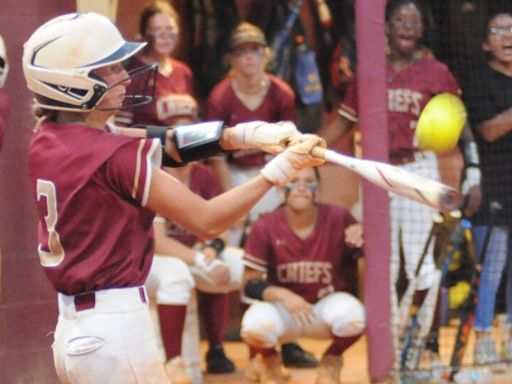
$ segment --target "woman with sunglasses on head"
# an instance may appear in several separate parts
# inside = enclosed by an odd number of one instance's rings
[[[145,66],[128,73],[123,63],[145,47],[145,43],[125,41],[116,27],[107,17],[93,13],[75,13],[55,17],[38,28],[24,44],[22,65],[27,87],[34,94],[36,126],[29,144],[28,165],[31,183],[39,214],[38,251],[42,267],[57,292],[59,313],[53,344],[54,360],[59,380],[63,383],[169,383],[159,355],[143,285],[151,266],[154,250],[153,219],[157,213],[177,223],[204,240],[216,237],[247,212],[274,184],[284,185],[300,168],[323,163],[310,156],[310,150],[322,141],[313,135],[300,135],[281,125],[260,123],[227,128],[218,122],[163,129],[122,129],[110,126],[108,122],[118,110],[151,102],[151,95],[127,91],[131,83],[146,84],[156,66]],[[175,166],[207,157],[226,150],[255,146],[276,153],[279,142],[291,141],[291,146],[276,156],[252,181],[208,201],[201,198],[172,176],[160,169],[161,163]]]
[[[175,9],[167,1],[157,0],[146,4],[140,14],[139,27],[139,32],[141,36],[147,43],[146,47],[131,62],[129,67],[136,67],[142,64],[158,64],[158,70],[156,74],[155,94],[153,102],[139,108],[120,111],[116,117],[116,124],[124,126],[153,125],[171,126],[181,122],[188,122],[197,120],[198,114],[198,104],[194,96],[193,74],[187,64],[177,59],[172,56],[179,42],[180,30],[180,19]]]
[[[323,355],[318,370],[317,384],[339,384],[343,353],[359,338],[365,327],[365,312],[362,304],[353,294],[357,289],[357,256],[363,243],[362,229],[349,212],[343,208],[316,202],[316,192],[319,185],[318,169],[308,168],[301,171],[283,188],[285,204],[272,212],[263,215],[254,223],[246,243],[244,260],[245,266],[245,295],[254,301],[242,318],[241,337],[246,343],[257,350],[261,364],[259,368],[259,383],[281,384],[288,381],[281,368],[281,357],[274,351],[277,344],[293,341],[302,336],[329,339],[333,341]]]
[[[270,122],[281,121],[296,121],[295,94],[292,88],[285,82],[267,71],[267,66],[272,54],[262,30],[256,25],[243,21],[233,29],[230,36],[228,57],[231,68],[226,78],[217,83],[209,95],[207,106],[207,119],[222,119],[230,124],[259,120]],[[227,189],[240,184],[251,178],[268,160],[268,156],[261,151],[249,149],[230,153],[224,158],[216,158],[212,160],[212,166],[218,175],[223,187]],[[281,203],[281,198],[277,190],[273,189],[253,208],[243,224],[231,229],[228,233],[228,240],[231,245],[243,245],[243,239],[251,224],[263,213],[271,211]],[[303,349],[296,343],[282,345],[283,358],[287,366],[314,367],[318,363],[314,356]]]
[[[220,119],[229,125],[257,120],[269,122],[284,121],[296,121],[295,103],[295,95],[290,86],[277,77],[267,72],[266,67],[271,57],[271,53],[262,30],[257,26],[247,22],[242,22],[232,31],[229,42],[229,60],[231,69],[226,78],[217,83],[209,95],[207,105],[207,119],[216,120]],[[220,159],[215,159],[214,166],[224,189],[228,189],[250,179],[267,160],[265,153],[256,150],[249,149],[234,152],[228,155],[225,163]],[[279,205],[280,200],[277,191],[273,190],[251,210],[250,221],[255,220],[260,213],[269,211]],[[239,240],[234,237],[233,245]]]

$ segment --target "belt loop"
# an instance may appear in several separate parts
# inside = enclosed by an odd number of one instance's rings
[[[139,287],[139,294],[141,301],[145,304],[147,303],[145,291],[144,287]]]
[[[90,293],[86,293],[74,296],[73,300],[75,305],[75,309],[77,312],[85,310],[92,309],[95,307],[95,303],[96,301],[94,292],[88,292]]]

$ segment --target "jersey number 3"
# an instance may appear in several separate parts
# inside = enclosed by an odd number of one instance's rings
[[[46,229],[48,233],[47,243],[48,245],[48,251],[44,250],[41,243],[37,246],[41,264],[46,267],[54,267],[60,264],[64,258],[65,253],[61,243],[59,235],[55,228],[57,224],[58,216],[56,194],[55,186],[53,182],[47,180],[37,179],[37,197],[38,203],[44,198],[46,202],[47,215],[45,217]]]

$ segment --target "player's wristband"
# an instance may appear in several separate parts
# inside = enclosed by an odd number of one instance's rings
[[[224,128],[224,123],[220,121],[209,122],[177,126],[173,130],[173,140],[177,151],[184,164],[192,161],[208,158],[226,151],[220,145],[220,141],[222,137],[222,133]]]
[[[263,301],[263,293],[267,288],[271,286],[272,285],[265,280],[259,279],[252,279],[248,281],[247,280],[244,291],[246,296],[250,298],[258,300]]]
[[[466,168],[471,167],[479,167],[479,157],[477,144],[473,141],[464,141],[462,145],[463,145],[463,153],[464,163]]]
[[[181,163],[172,158],[165,150],[166,145],[167,141],[167,132],[169,127],[165,126],[147,125],[134,125],[134,127],[142,128],[146,129],[146,134],[147,138],[151,139],[155,138],[159,139],[162,146],[162,166],[175,168],[185,166],[187,163]]]
[[[478,185],[480,185],[481,181],[481,173],[480,169],[476,166],[470,166],[465,169],[465,171],[464,180],[461,187],[461,191],[463,195],[466,195],[471,188],[472,187]]]

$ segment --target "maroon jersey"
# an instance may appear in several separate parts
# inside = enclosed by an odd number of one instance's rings
[[[349,274],[343,266],[351,264],[349,259],[354,260],[355,249],[348,247],[345,241],[344,229],[356,222],[349,212],[340,207],[323,204],[317,204],[318,210],[317,220],[314,231],[308,238],[302,239],[295,234],[287,222],[284,206],[272,212],[261,216],[252,226],[245,247],[244,263],[250,267],[267,273],[267,281],[273,285],[284,287],[300,295],[310,303],[314,303],[327,294],[336,291],[346,291],[354,285],[352,280],[357,278],[352,267]]]
[[[29,170],[39,213],[39,253],[44,270],[57,291],[69,295],[104,289],[139,286],[145,282],[152,260],[154,241],[152,227],[154,213],[145,207],[151,180],[152,161],[159,167],[161,153],[159,140],[143,140],[131,137],[118,136],[82,125],[62,125],[45,122],[32,136],[29,148]]]
[[[388,115],[389,143],[391,153],[409,152],[416,150],[413,144],[414,131],[420,113],[430,98],[439,93],[448,92],[459,95],[459,89],[458,84],[446,65],[436,60],[429,58],[422,58],[409,67],[399,72],[395,72],[388,63],[387,67]],[[358,100],[356,81],[350,84],[345,98],[341,106],[340,113],[344,116],[353,121],[357,120]],[[391,156],[392,159],[400,156]]]
[[[199,163],[194,163],[191,171],[189,185],[189,189],[205,199],[210,199],[222,193],[221,187],[214,172],[208,167]],[[197,241],[197,236],[188,231],[177,224],[169,220],[166,220],[166,234],[171,237],[190,247],[192,247]]]
[[[219,120],[224,121],[226,125],[233,126],[239,123],[260,120],[268,122],[276,122],[285,120],[296,121],[295,102],[295,94],[289,85],[282,80],[273,75],[269,75],[270,81],[269,89],[262,102],[256,109],[252,110],[246,107],[237,96],[231,85],[232,79],[228,77],[218,83],[213,89],[208,99],[207,108],[207,118],[210,120]],[[265,153],[256,149],[245,149],[234,152],[230,157],[230,161],[239,166],[259,166],[265,164]]]
[[[138,124],[147,125],[160,125],[169,126],[183,121],[188,122],[196,120],[198,113],[198,105],[193,95],[193,77],[190,68],[184,63],[173,58],[171,62],[173,70],[169,76],[164,76],[158,71],[156,75],[155,93],[153,102],[146,105],[130,109],[121,110],[116,117],[116,123],[126,126],[130,126]],[[135,58],[131,67],[136,68],[145,64]]]
[[[3,144],[3,140],[7,126],[7,124],[10,114],[11,110],[10,101],[8,95],[4,91],[0,90],[0,150]]]

